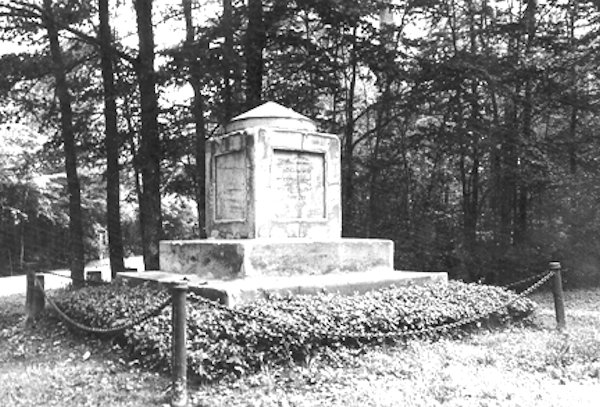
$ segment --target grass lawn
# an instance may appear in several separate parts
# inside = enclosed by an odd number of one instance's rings
[[[539,306],[531,325],[513,327],[498,331],[483,331],[460,340],[442,340],[435,342],[413,340],[402,346],[373,348],[356,355],[347,355],[338,367],[314,359],[301,367],[265,369],[258,374],[210,385],[190,385],[190,395],[194,406],[506,406],[573,406],[599,406],[600,385],[600,289],[568,291],[565,297],[568,329],[563,333],[556,333],[551,293],[540,293],[532,296]],[[0,397],[2,406],[157,406],[168,405],[170,377],[138,368],[126,359],[121,350],[112,348],[108,343],[84,337],[75,337],[60,324],[43,319],[31,331],[23,328],[23,294],[0,298]]]

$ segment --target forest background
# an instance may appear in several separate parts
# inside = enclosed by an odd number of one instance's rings
[[[204,145],[229,119],[265,101],[275,101],[316,120],[321,131],[338,134],[342,141],[343,236],[391,238],[395,243],[395,268],[448,271],[453,278],[500,283],[541,271],[550,259],[564,262],[567,285],[600,284],[600,154],[599,123],[600,1],[552,0],[294,0],[172,0],[166,1],[0,0],[0,172],[0,274],[9,275],[33,267],[45,269],[68,265],[73,276],[82,278],[85,261],[108,255],[113,274],[123,269],[123,256],[142,253],[146,269],[159,268],[158,243],[161,239],[204,238]]]

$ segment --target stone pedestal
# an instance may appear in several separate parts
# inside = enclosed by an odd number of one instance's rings
[[[161,270],[179,274],[192,274],[208,280],[216,279],[221,280],[262,276],[278,276],[311,275],[349,272],[393,270],[393,241],[377,239],[343,239],[321,240],[297,239],[241,239],[231,240],[161,241],[160,246]]]

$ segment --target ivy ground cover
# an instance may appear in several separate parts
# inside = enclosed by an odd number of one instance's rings
[[[211,306],[197,296],[189,295],[187,328],[188,365],[191,376],[206,382],[229,376],[239,376],[258,371],[270,365],[306,364],[317,357],[335,363],[347,355],[372,345],[404,342],[412,337],[398,334],[466,320],[470,322],[434,332],[423,332],[415,336],[432,338],[461,336],[484,325],[505,325],[525,318],[533,312],[535,303],[525,298],[519,298],[512,292],[496,287],[452,282],[446,285],[436,284],[385,289],[348,296],[325,294],[310,296],[275,297],[250,303],[232,310]],[[74,291],[65,291],[54,297],[57,304],[69,315],[80,322],[95,327],[109,327],[122,324],[148,311],[169,295],[166,291],[149,286],[130,287],[122,283],[99,287],[90,287]],[[158,316],[112,337],[117,344],[126,349],[132,359],[147,367],[168,369],[170,361],[171,311],[168,307]]]

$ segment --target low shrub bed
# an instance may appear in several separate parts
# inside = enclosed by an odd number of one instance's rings
[[[452,281],[447,285],[436,284],[385,289],[348,296],[325,294],[310,296],[273,297],[251,303],[229,310],[207,305],[204,300],[190,294],[188,304],[188,366],[191,374],[200,380],[211,381],[230,375],[238,376],[256,371],[269,364],[305,363],[316,356],[334,360],[349,350],[355,350],[373,344],[406,340],[393,334],[460,321],[496,309],[491,314],[465,325],[419,335],[434,338],[443,335],[456,337],[482,325],[501,326],[527,317],[534,310],[534,303],[526,298],[517,298],[514,293],[500,288]],[[65,313],[80,322],[95,327],[109,327],[123,324],[152,309],[170,294],[147,285],[132,287],[117,283],[112,285],[61,292],[54,300]],[[113,339],[119,344],[127,347],[132,358],[149,367],[167,369],[170,362],[171,308],[167,307],[160,315],[116,335]]]

